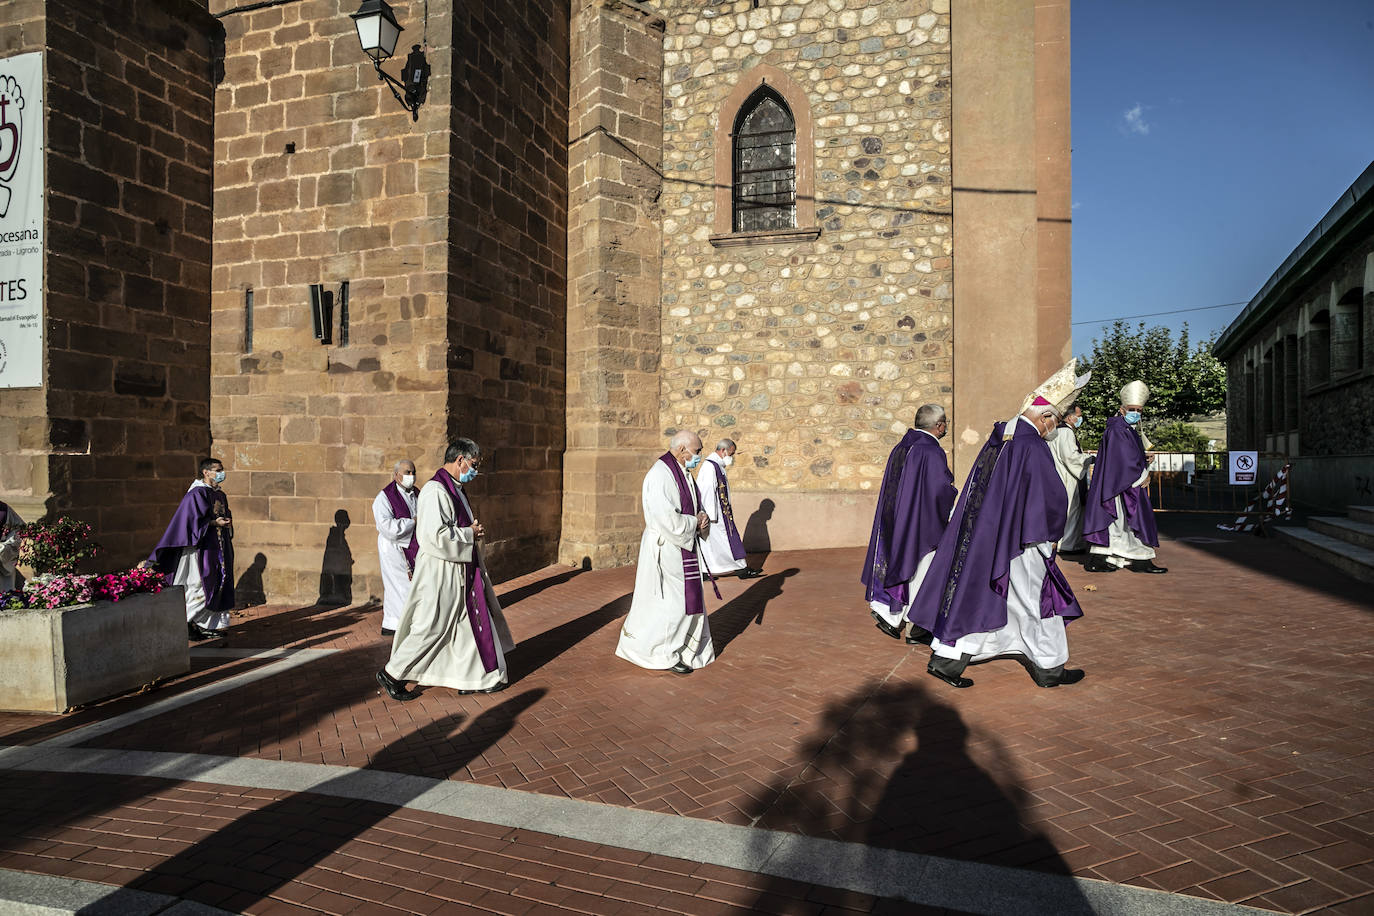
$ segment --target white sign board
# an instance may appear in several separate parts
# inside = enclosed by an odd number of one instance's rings
[[[36,52],[0,59],[0,388],[41,388],[43,367],[44,155],[43,54]]]
[[[1233,451],[1229,451],[1230,475],[1230,485],[1250,485],[1256,482],[1259,464],[1257,451]]]

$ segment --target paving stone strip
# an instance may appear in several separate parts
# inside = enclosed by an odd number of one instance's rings
[[[1023,914],[1027,912],[1118,914],[1134,916],[1217,916],[1267,911],[1138,887],[903,852],[792,834],[454,781],[337,766],[206,755],[74,748],[47,743],[37,746],[10,746],[0,749],[0,769],[136,776],[317,794],[363,800],[751,872],[924,905],[985,914]],[[0,899],[7,899],[4,880],[0,878]]]

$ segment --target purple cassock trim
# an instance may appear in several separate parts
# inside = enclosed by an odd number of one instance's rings
[[[733,519],[733,511],[729,494],[728,486],[723,467],[718,465],[716,476],[717,497],[721,507],[721,516],[731,550],[732,557],[737,560],[745,560],[746,552],[736,525]]]
[[[695,550],[681,550],[684,575],[684,588],[685,614],[690,615],[701,614],[705,610],[701,568]],[[678,487],[682,514],[695,519],[698,502],[694,502],[695,481],[690,480],[671,453],[665,452],[659,459],[669,468]]]
[[[213,525],[216,517],[232,518],[225,493],[208,486],[195,486],[187,491],[161,539],[150,555],[149,560],[159,571],[167,575],[175,575],[183,550],[190,548],[197,550],[198,568],[206,598],[206,608],[211,611],[228,611],[234,609],[235,597],[232,583],[233,551],[231,530]]]
[[[393,512],[393,516],[397,518],[413,518],[409,506],[400,491],[394,480],[384,488],[383,492],[386,496]],[[413,573],[416,557],[418,553],[418,542],[414,528],[411,537],[403,552],[408,564],[408,569]]]
[[[468,617],[484,670],[489,673],[497,669],[498,664],[490,612],[486,599],[484,582],[480,562],[470,561],[462,565],[466,567]],[[455,480],[442,466],[431,479],[442,485],[453,502],[456,519],[460,527],[470,527],[473,521],[466,511]],[[473,553],[480,549],[474,539]]]
[[[1147,459],[1138,431],[1119,415],[1110,418],[1106,425],[1094,468],[1083,512],[1083,531],[1087,542],[1101,546],[1110,546],[1109,528],[1116,519],[1115,497],[1122,497],[1126,525],[1146,546],[1159,547],[1157,528],[1147,487],[1132,486],[1147,466]]]

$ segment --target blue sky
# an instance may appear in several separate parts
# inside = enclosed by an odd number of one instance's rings
[[[1257,0],[1074,0],[1072,7],[1073,255],[1074,354],[1085,354],[1106,325],[1080,322],[1247,301],[1374,158],[1374,0],[1310,0],[1303,5]],[[1178,329],[1186,319],[1195,338],[1224,328],[1243,306],[1140,319]]]

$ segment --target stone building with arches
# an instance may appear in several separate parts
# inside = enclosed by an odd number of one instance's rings
[[[1293,463],[1294,499],[1320,508],[1341,509],[1348,504],[1369,504],[1374,497],[1374,298],[1374,166],[1370,164],[1280,266],[1215,343],[1214,353],[1227,364],[1228,441],[1232,448],[1256,449],[1273,455],[1265,464]]]
[[[44,386],[0,393],[0,496],[27,516],[59,511],[97,522],[113,563],[137,560],[151,546],[203,453],[225,461],[240,556],[263,558],[257,570],[269,601],[379,594],[368,507],[396,458],[413,458],[427,477],[449,436],[472,435],[489,453],[473,490],[498,576],[558,562],[632,563],[642,523],[637,497],[644,470],[677,428],[740,443],[731,482],[741,526],[776,548],[863,544],[886,456],[923,402],[950,408],[952,457],[959,476],[994,422],[1070,355],[1069,0],[396,0],[403,47],[420,45],[431,69],[427,99],[413,116],[396,104],[359,48],[350,17],[358,0],[168,0],[132,16],[130,0],[0,0],[0,55],[44,52],[49,124]]]

